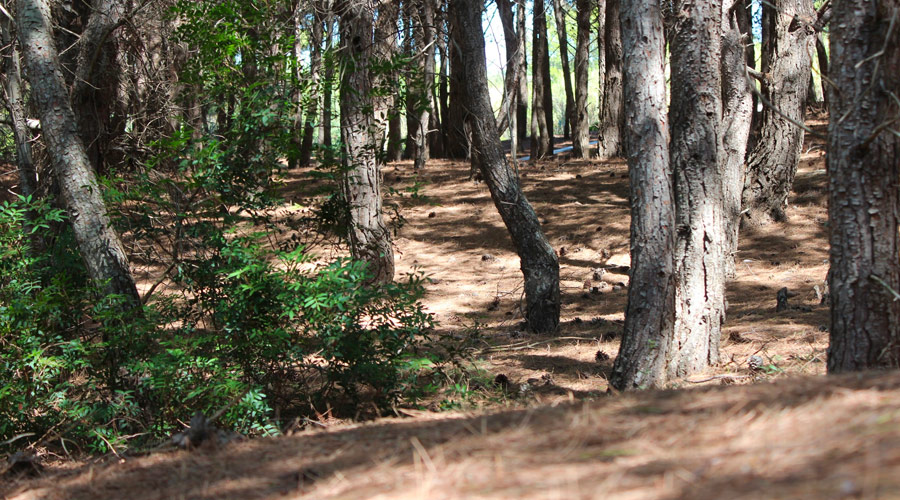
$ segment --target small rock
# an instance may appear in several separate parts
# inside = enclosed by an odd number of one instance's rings
[[[483,256],[482,254],[481,260],[487,262],[496,260],[496,258],[491,254],[484,254]]]
[[[575,178],[577,179],[581,179],[582,177],[582,175],[580,174],[576,174]]]
[[[432,211],[428,214],[428,218],[434,218],[436,217],[436,213]]]

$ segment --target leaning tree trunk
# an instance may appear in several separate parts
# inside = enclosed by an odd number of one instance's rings
[[[621,11],[622,41],[624,49],[625,146],[629,166],[631,190],[631,266],[623,338],[610,378],[611,387],[621,390],[659,385],[665,381],[668,343],[663,340],[672,336],[674,321],[675,278],[674,273],[674,214],[671,173],[669,169],[668,128],[666,113],[665,43],[659,0],[625,0]]]
[[[106,294],[117,294],[124,298],[126,308],[137,308],[141,303],[122,243],[112,227],[101,194],[101,190],[77,131],[78,127],[60,69],[58,54],[51,31],[52,19],[48,0],[19,0],[17,8],[18,35],[23,50],[28,78],[40,118],[43,133],[77,244],[91,278],[104,288]]]
[[[609,0],[606,4],[604,29],[605,71],[604,85],[600,118],[599,143],[599,155],[602,160],[622,155],[622,133],[624,125],[623,74],[623,43],[620,22],[620,4],[622,0]]]
[[[394,262],[390,233],[383,219],[381,186],[382,176],[377,151],[384,133],[383,126],[374,115],[375,103],[371,91],[374,85],[371,65],[377,64],[373,33],[375,0],[349,2],[339,10],[341,34],[341,53],[344,67],[340,90],[341,129],[344,152],[345,172],[343,178],[344,195],[350,211],[350,223],[349,238],[353,258],[367,262],[374,282],[391,282],[394,274]]]
[[[559,50],[562,69],[562,75],[566,97],[563,136],[566,141],[571,138],[570,131],[573,125],[574,119],[575,100],[572,87],[568,50],[568,38],[565,18],[566,14],[563,5],[563,0],[553,0],[555,21],[556,25],[559,43]]]
[[[531,155],[532,161],[540,159],[553,153],[552,93],[550,88],[549,53],[547,34],[546,16],[544,0],[535,0],[533,17],[532,96]]]
[[[73,110],[78,121],[79,132],[91,164],[96,172],[105,172],[108,165],[111,141],[124,130],[124,112],[116,109],[121,72],[117,63],[117,53],[116,38],[113,32],[124,24],[124,6],[120,0],[93,0],[92,11],[85,28],[79,40],[76,71],[71,93],[71,99]]]
[[[481,171],[496,206],[511,236],[521,260],[521,266],[525,279],[526,310],[525,316],[530,328],[537,332],[552,332],[558,327],[560,310],[559,267],[555,252],[543,234],[536,214],[522,192],[516,173],[508,164],[502,151],[495,119],[489,98],[486,70],[485,48],[481,20],[483,4],[480,0],[454,0],[451,4],[461,31],[459,39],[467,72],[466,87],[467,105],[471,111],[476,155],[480,156]]]
[[[749,155],[747,175],[742,197],[746,223],[754,225],[785,221],[788,196],[797,170],[804,134],[799,124],[803,123],[810,73],[811,25],[802,19],[812,20],[814,14],[811,0],[775,0],[764,3],[763,25],[768,35],[768,45],[763,45],[762,92],[765,106],[762,112],[759,137]]]
[[[589,133],[589,119],[587,107],[590,38],[591,34],[591,8],[592,2],[588,0],[577,0],[577,41],[575,59],[575,106],[573,112],[573,153],[576,158],[588,159],[590,154]]]
[[[717,0],[676,0],[674,7],[675,17],[670,44],[671,62],[671,91],[670,120],[671,128],[670,161],[674,173],[676,222],[675,268],[676,278],[675,318],[674,336],[670,339],[660,339],[660,343],[667,342],[667,378],[689,376],[718,363],[721,327],[725,319],[726,258],[729,252],[725,220],[726,216],[725,181],[720,122],[722,115],[721,40],[722,6]]]
[[[831,224],[829,285],[831,296],[831,327],[827,366],[830,373],[888,367],[896,368],[900,363],[900,302],[894,298],[900,289],[900,240],[897,233],[900,220],[900,138],[895,121],[900,114],[900,31],[895,24],[900,13],[900,3],[896,0],[839,0],[834,3],[834,20],[831,30],[831,79],[836,86],[829,97],[832,113],[828,131],[829,219]]]
[[[728,277],[734,277],[741,206],[741,193],[744,183],[745,161],[753,111],[752,93],[746,75],[746,60],[745,41],[750,39],[750,24],[742,22],[740,8],[731,11],[723,7],[722,12],[721,74],[722,88],[722,118],[721,122],[722,148],[722,168],[725,211],[725,232],[728,242],[725,257],[726,272]]]

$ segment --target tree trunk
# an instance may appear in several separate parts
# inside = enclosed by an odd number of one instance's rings
[[[350,210],[350,226],[349,237],[353,258],[367,262],[374,282],[391,282],[394,274],[394,264],[390,233],[383,220],[381,187],[382,175],[377,153],[384,133],[383,124],[377,120],[372,111],[376,105],[371,92],[375,84],[371,66],[378,63],[373,33],[374,28],[375,0],[348,2],[339,9],[341,36],[341,49],[343,73],[340,90],[342,139],[344,150],[344,170],[343,185],[345,198]]]
[[[820,75],[825,76],[829,74],[829,61],[827,52],[824,43],[822,35],[817,32],[815,40],[817,60],[818,59]],[[823,101],[826,111],[829,111],[829,93],[826,89],[828,84],[824,79],[822,79]]]
[[[319,143],[328,151],[332,145],[332,126],[333,116],[332,109],[334,74],[334,59],[333,50],[334,28],[334,19],[333,10],[329,9],[326,15],[326,32],[325,51],[323,60],[324,70],[324,81],[322,115],[322,122],[320,128]]]
[[[48,0],[19,0],[17,12],[18,34],[25,58],[27,72],[33,96],[39,112],[43,134],[54,168],[63,200],[68,210],[69,218],[78,247],[91,278],[109,294],[124,296],[126,309],[140,307],[140,300],[122,243],[112,227],[101,194],[101,190],[77,131],[77,124],[61,73],[57,50],[50,29],[53,24]]]
[[[527,67],[526,34],[525,0],[517,0],[516,19],[518,73],[519,77],[517,86],[516,113],[518,143],[519,151],[525,151],[525,145],[529,130],[528,123],[528,96]]]
[[[827,366],[829,373],[882,368],[897,368],[900,361],[900,303],[893,295],[900,289],[900,239],[897,232],[900,219],[900,143],[895,124],[900,108],[896,99],[900,92],[900,38],[896,24],[900,9],[898,0],[842,0],[834,3],[834,23],[831,27],[831,79],[836,87],[829,96],[832,110],[827,161],[829,181],[830,259],[831,327]]]
[[[671,337],[674,325],[675,300],[674,251],[674,228],[675,220],[671,174],[669,169],[668,128],[666,112],[665,44],[659,0],[629,0],[624,3],[621,13],[621,38],[624,48],[624,61],[625,145],[629,167],[631,191],[631,268],[622,344],[610,377],[611,387],[621,390],[659,385],[665,380],[668,343],[662,340]]]
[[[377,15],[375,19],[374,43],[376,64],[369,67],[375,94],[373,98],[375,119],[380,132],[378,152],[385,152],[387,160],[391,158],[392,152],[390,130],[390,121],[394,118],[399,85],[397,77],[397,69],[393,67],[393,60],[398,51],[398,38],[399,2],[380,2],[377,7]],[[393,144],[395,150],[398,144]]]
[[[17,45],[14,40],[12,20],[3,15],[0,19],[0,30],[2,30],[2,42],[6,50],[3,56],[3,72],[0,76],[3,80],[4,94],[12,124],[14,142],[16,149],[16,158],[19,181],[19,190],[21,195],[27,197],[33,196],[37,188],[37,177],[33,161],[31,145],[31,133],[28,126],[22,84],[20,53]]]
[[[554,8],[554,13],[559,43],[559,49],[562,68],[562,73],[566,98],[563,136],[565,140],[569,140],[571,137],[570,131],[574,122],[575,99],[573,93],[568,51],[568,36],[566,28],[566,14],[563,4],[563,0],[553,0]]]
[[[599,72],[598,73],[598,119],[602,116],[604,105],[604,92],[606,81],[606,59],[605,40],[606,22],[605,18],[606,8],[606,2],[599,2],[597,10],[597,39],[598,51],[597,56]]]
[[[588,159],[590,155],[589,132],[589,119],[587,105],[589,61],[590,55],[589,51],[591,31],[591,8],[592,2],[588,0],[577,0],[577,42],[575,58],[575,105],[573,113],[573,153],[576,158]]]
[[[559,322],[560,307],[559,266],[555,252],[543,234],[537,216],[522,191],[515,171],[510,168],[502,151],[495,119],[489,98],[486,71],[485,50],[481,19],[483,4],[480,0],[453,0],[452,5],[461,33],[459,39],[467,72],[466,87],[467,105],[471,111],[476,155],[480,157],[481,171],[496,206],[511,236],[521,260],[521,266],[525,279],[526,309],[525,314],[529,327],[537,332],[551,332],[556,330]]]
[[[72,106],[77,120],[80,135],[90,162],[96,172],[106,172],[111,141],[124,130],[124,113],[121,109],[117,110],[120,73],[117,61],[117,46],[113,32],[124,23],[124,7],[121,0],[93,0],[91,13],[86,26],[79,40],[76,71],[71,93]]]
[[[496,4],[503,28],[506,53],[506,71],[504,83],[504,91],[500,108],[500,123],[497,128],[501,135],[510,126],[510,122],[515,120],[516,93],[519,75],[518,56],[517,52],[518,42],[515,30],[515,20],[511,0],[497,0]],[[515,136],[515,125],[513,124],[513,136]]]
[[[468,112],[464,103],[466,98],[465,93],[467,75],[461,51],[461,43],[458,25],[453,19],[451,14],[450,31],[450,42],[448,46],[450,71],[449,86],[449,108],[444,123],[445,131],[445,157],[453,159],[469,159],[469,143],[466,125]]]
[[[737,250],[741,205],[741,194],[744,183],[745,161],[753,110],[752,93],[746,75],[746,54],[744,46],[750,35],[750,25],[746,24],[747,31],[743,31],[740,8],[732,12],[722,8],[722,46],[721,50],[722,112],[721,130],[722,138],[722,167],[724,199],[725,234],[728,242],[725,256],[726,276],[733,277],[735,273],[735,258]]]
[[[413,36],[416,49],[416,59],[418,70],[416,74],[412,76],[411,107],[408,111],[412,119],[408,121],[408,136],[412,138],[411,142],[415,169],[423,168],[429,156],[429,145],[427,140],[431,115],[431,94],[434,84],[434,46],[435,36],[433,0],[422,0],[417,7],[413,6],[409,9],[417,9],[409,14],[413,17]]]
[[[544,0],[535,0],[533,18],[532,95],[531,156],[532,162],[553,153],[552,93],[550,89],[549,52],[547,33],[545,5]]]
[[[667,353],[667,378],[688,376],[718,363],[721,327],[725,319],[725,298],[726,258],[729,250],[725,221],[725,177],[720,126],[722,115],[722,84],[721,67],[722,5],[716,0],[676,0],[670,44],[671,64],[671,101],[669,119],[671,126],[670,160],[674,178],[676,222],[675,268],[676,280],[674,338],[660,339],[660,343],[671,342],[664,349]]]
[[[800,19],[813,19],[812,1],[807,0],[774,0],[774,8],[765,3],[763,22],[770,43],[763,46],[763,62],[762,73],[766,75],[761,94],[767,102],[762,112],[759,137],[749,156],[747,176],[742,197],[745,214],[744,222],[755,225],[786,220],[785,210],[798,165],[803,141],[803,130],[796,123],[803,123],[810,70],[811,26]]]
[[[621,0],[610,0],[606,2],[605,21],[604,45],[605,55],[605,76],[600,121],[599,156],[602,160],[622,155],[622,140],[621,136],[624,125],[623,74],[622,70],[623,58],[623,44],[620,23],[620,6]]]
[[[320,75],[322,67],[322,43],[324,34],[323,29],[323,21],[317,9],[314,9],[313,24],[310,41],[310,60],[309,81],[313,89],[313,94],[308,100],[299,155],[301,166],[308,166],[312,160],[313,135],[317,133],[315,126],[315,121],[318,115],[319,88],[321,87],[321,80]]]

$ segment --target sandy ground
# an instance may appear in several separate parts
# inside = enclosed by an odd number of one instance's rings
[[[221,447],[55,465],[38,478],[8,477],[0,486],[0,499],[128,498],[132,500],[174,498],[686,498],[900,498],[900,375],[886,373],[823,378],[828,335],[828,307],[818,300],[827,271],[825,171],[821,141],[808,140],[785,224],[742,231],[735,278],[728,285],[729,308],[720,366],[686,380],[674,380],[670,390],[608,396],[606,379],[619,345],[628,280],[628,182],[624,162],[574,161],[564,158],[519,167],[523,185],[560,257],[563,301],[561,331],[550,337],[524,332],[520,310],[522,282],[518,259],[484,185],[467,180],[468,164],[433,160],[417,175],[408,161],[390,165],[385,172],[386,184],[407,196],[392,195],[407,220],[396,236],[398,272],[424,271],[432,279],[425,301],[445,334],[463,336],[478,333],[480,342],[473,365],[489,379],[501,373],[510,379],[514,395],[477,387],[466,388],[454,411],[435,412],[438,403],[399,411],[404,417],[361,423],[330,421],[278,438],[255,440]],[[791,292],[789,310],[775,313],[775,296],[783,286]],[[752,354],[764,358],[764,370],[751,372],[746,362]],[[288,195],[292,207],[304,195],[299,191]],[[415,185],[423,198],[413,198],[405,188]],[[300,178],[288,179],[288,186],[304,186]]]

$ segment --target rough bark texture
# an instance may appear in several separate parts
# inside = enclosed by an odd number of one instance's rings
[[[729,242],[725,230],[725,177],[720,154],[722,147],[720,121],[722,116],[721,55],[722,6],[717,0],[676,0],[674,7],[674,22],[671,28],[671,89],[670,120],[671,128],[670,161],[674,176],[676,215],[675,271],[676,275],[675,320],[674,334],[667,349],[667,376],[671,378],[688,376],[718,363],[721,328],[725,318],[725,263]]]
[[[620,24],[620,4],[622,0],[610,0],[606,2],[604,40],[605,62],[605,75],[601,110],[600,115],[599,146],[599,156],[602,160],[622,155],[622,132],[624,125],[623,72],[623,43]]]
[[[516,111],[518,146],[520,151],[524,151],[526,139],[528,136],[528,93],[527,70],[526,33],[525,0],[517,0],[516,19],[518,66],[519,64],[519,76],[517,88]]]
[[[373,109],[378,130],[382,133],[379,137],[379,152],[390,150],[390,123],[397,100],[399,84],[396,77],[397,69],[392,67],[394,57],[399,50],[398,39],[399,2],[377,2],[377,14],[375,19],[374,38],[374,52],[375,64],[370,65],[370,76],[373,86],[370,90],[373,94]],[[388,151],[388,159],[391,151]]]
[[[383,220],[381,187],[382,176],[377,153],[384,133],[384,124],[377,121],[373,111],[375,105],[371,91],[374,85],[371,65],[376,63],[376,50],[373,36],[375,0],[356,1],[340,6],[341,48],[344,69],[340,90],[341,116],[341,132],[344,149],[345,173],[343,181],[344,194],[350,210],[350,225],[349,236],[351,251],[354,258],[368,262],[374,282],[388,282],[393,279],[394,265],[390,234]]]
[[[466,124],[468,113],[465,105],[467,70],[463,62],[463,55],[461,51],[461,41],[457,22],[450,21],[450,42],[448,46],[450,71],[449,80],[448,112],[443,116],[445,132],[445,157],[455,159],[464,159],[469,158],[469,143]]]
[[[79,132],[91,165],[98,172],[105,172],[111,151],[110,147],[113,139],[124,131],[125,113],[118,98],[120,73],[117,61],[117,45],[114,31],[124,23],[124,6],[121,0],[94,0],[90,17],[79,41],[76,71],[71,92],[72,107],[78,122]]]
[[[829,72],[829,59],[821,33],[817,33],[815,38],[816,52],[820,74],[828,76]],[[828,83],[823,78],[823,100],[826,111],[829,110],[829,92],[826,91]]]
[[[831,79],[837,87],[830,96],[832,116],[829,126],[829,145],[827,161],[829,180],[829,219],[831,224],[829,285],[831,296],[831,327],[827,366],[830,373],[888,367],[897,368],[900,358],[900,301],[895,300],[891,291],[900,291],[900,240],[897,235],[900,218],[900,146],[896,122],[900,108],[896,99],[900,91],[900,3],[896,0],[839,0],[834,3],[834,20],[831,32]]]
[[[519,74],[518,55],[516,51],[518,47],[518,40],[515,30],[515,20],[511,0],[497,0],[496,4],[503,29],[506,52],[506,72],[504,82],[504,90],[500,110],[500,122],[498,126],[498,130],[501,136],[508,127],[512,130],[512,139],[511,150],[515,151],[517,147],[517,137],[515,137],[516,123],[516,102]]]
[[[590,122],[587,107],[590,38],[591,34],[591,0],[577,0],[577,40],[575,58],[575,106],[573,112],[573,153],[576,158],[588,159],[590,154],[589,131]]]
[[[812,1],[806,0],[773,0],[772,5],[765,3],[763,13],[763,26],[768,36],[763,46],[762,72],[765,76],[761,92],[767,103],[762,111],[759,136],[749,155],[747,176],[742,197],[745,214],[744,222],[751,224],[764,224],[774,221],[785,221],[787,201],[798,165],[803,141],[803,130],[791,121],[803,123],[810,74],[811,26],[808,21],[813,19]]]
[[[496,206],[511,236],[520,258],[525,281],[526,307],[525,316],[530,328],[537,332],[554,332],[558,326],[560,309],[559,266],[555,252],[543,234],[536,214],[522,192],[516,173],[508,164],[502,151],[495,119],[489,98],[486,72],[485,51],[481,19],[483,4],[480,0],[454,0],[451,4],[461,31],[462,52],[467,70],[466,90],[467,104],[472,113],[473,133],[476,154],[480,157],[481,171]]]
[[[744,183],[745,161],[753,110],[752,94],[745,73],[746,57],[744,45],[750,38],[750,24],[741,22],[741,16],[747,14],[739,7],[733,10],[722,9],[722,45],[721,49],[722,111],[722,166],[725,218],[725,233],[728,240],[725,262],[727,277],[733,277],[735,272],[734,264],[737,250],[741,205],[741,194]]]
[[[0,30],[2,30],[2,42],[5,49],[3,55],[3,72],[1,76],[3,83],[4,96],[13,126],[13,136],[16,149],[16,158],[19,181],[19,188],[20,194],[27,197],[33,195],[37,188],[37,176],[34,166],[30,142],[31,134],[27,124],[23,91],[20,54],[17,45],[14,40],[12,21],[5,16],[0,17]]]
[[[408,142],[411,146],[411,156],[414,160],[414,168],[418,169],[423,168],[429,156],[429,145],[427,140],[432,107],[431,90],[434,84],[434,43],[435,37],[433,0],[423,0],[416,6],[410,7],[416,11],[411,14],[413,25],[412,33],[416,54],[416,62],[418,70],[412,77],[412,81],[408,126]]]
[[[563,0],[553,0],[555,20],[559,42],[559,50],[562,69],[562,73],[566,97],[563,136],[566,141],[571,138],[570,131],[573,125],[574,119],[575,100],[572,88],[568,49],[568,36],[566,26],[566,14]]]
[[[598,36],[597,37],[598,52],[597,53],[598,79],[598,85],[597,89],[599,117],[601,116],[604,108],[604,92],[606,80],[606,65],[605,36],[606,21],[605,16],[607,2],[599,2],[597,9],[597,15],[596,19]]]
[[[20,0],[17,7],[18,34],[24,55],[28,79],[40,117],[43,134],[53,165],[79,250],[91,278],[103,286],[107,294],[119,294],[125,298],[127,307],[139,307],[140,300],[121,241],[111,226],[101,195],[101,190],[90,164],[84,146],[77,132],[77,123],[61,73],[57,50],[51,32],[52,20],[48,0]]]
[[[547,32],[545,4],[544,0],[535,0],[533,18],[532,95],[531,157],[534,161],[553,153],[552,93],[550,89],[549,50]]]
[[[659,0],[628,0],[622,5],[621,20],[624,53],[625,139],[631,186],[631,261],[630,278],[622,343],[610,377],[610,384],[619,390],[661,385],[666,375],[667,343],[660,340],[671,337],[673,331],[675,287],[674,270],[674,212],[671,175],[669,169],[668,132],[666,96],[664,35]]]

